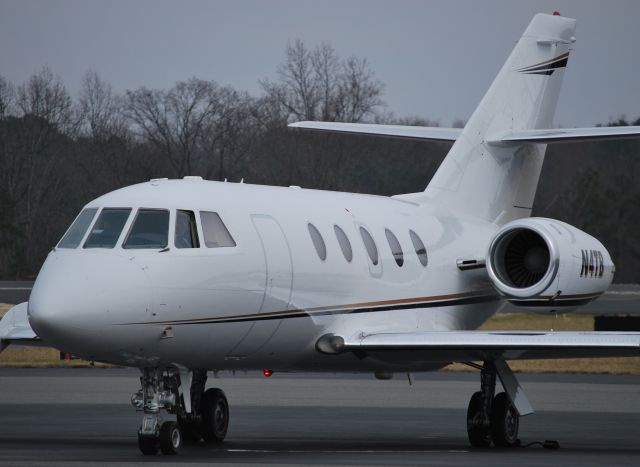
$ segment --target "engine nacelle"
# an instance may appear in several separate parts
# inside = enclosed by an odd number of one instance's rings
[[[538,311],[565,310],[586,304],[601,295],[611,285],[615,268],[608,252],[597,239],[564,222],[545,218],[527,218],[513,221],[506,224],[496,233],[489,247],[486,264],[487,270],[494,287],[513,304]]]

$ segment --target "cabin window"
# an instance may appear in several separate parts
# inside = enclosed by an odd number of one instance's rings
[[[349,240],[345,233],[338,225],[334,225],[334,231],[343,254],[347,262],[351,262],[353,257],[353,253],[351,245]]]
[[[200,217],[202,226],[204,241],[207,248],[230,247],[235,247],[236,243],[218,214],[216,212],[200,211]]]
[[[327,254],[326,246],[324,241],[320,233],[316,227],[312,224],[308,222],[308,227],[309,233],[317,253],[319,257],[322,261],[326,260]]]
[[[416,253],[421,264],[426,267],[428,263],[428,259],[426,247],[418,235],[413,231],[409,230],[410,237],[414,247]]]
[[[402,267],[404,261],[403,256],[403,252],[400,244],[397,238],[389,229],[385,229],[385,234],[387,239],[393,256],[395,261],[399,267]]]
[[[118,240],[131,211],[131,208],[104,208],[101,212],[91,231],[91,232],[84,245],[84,248],[114,248]]]
[[[166,248],[168,244],[169,211],[157,209],[140,209],[137,214],[126,240],[122,247],[126,249],[159,249]]]
[[[177,210],[176,217],[174,241],[175,247],[180,249],[189,248],[200,248],[194,212],[193,211]]]
[[[57,248],[77,248],[82,240],[97,212],[98,208],[88,208],[81,211],[59,243]]]
[[[379,260],[378,255],[378,251],[375,243],[371,235],[364,227],[360,227],[360,233],[364,244],[368,254],[373,264],[373,265],[377,265]]]

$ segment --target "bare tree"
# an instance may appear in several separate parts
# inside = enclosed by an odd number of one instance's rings
[[[209,179],[214,178],[221,180],[228,178],[236,177],[239,169],[254,147],[259,130],[259,123],[255,116],[256,101],[247,94],[227,89],[227,91],[219,96],[220,104],[220,110],[208,122],[206,130],[202,136],[202,146],[204,157],[201,165],[205,177]]]
[[[79,110],[82,120],[81,132],[86,149],[78,158],[78,164],[83,171],[83,176],[92,181],[92,185],[96,187],[97,191],[104,191],[135,181],[140,174],[136,166],[133,151],[135,144],[134,138],[125,114],[125,101],[123,97],[113,92],[111,86],[102,80],[96,72],[89,70],[83,76],[81,89],[78,101]]]
[[[60,206],[59,197],[64,178],[60,170],[63,155],[77,126],[77,122],[71,99],[59,77],[54,76],[51,70],[45,67],[16,89],[15,96],[15,111],[11,118],[3,118],[0,162],[2,167],[1,180],[4,191],[3,197],[6,203],[12,206],[14,214],[12,221],[18,235],[13,253],[13,262],[18,270],[24,268],[32,270],[41,254],[48,246],[42,242],[55,224],[52,220]]]
[[[142,138],[149,142],[166,157],[175,175],[179,177],[207,169],[212,163],[212,155],[205,152],[205,147],[209,150],[216,145],[221,136],[215,132],[220,122],[225,120],[231,112],[236,94],[231,88],[221,87],[215,82],[193,78],[187,81],[179,82],[168,91],[152,90],[143,87],[136,90],[127,92],[127,110],[130,121],[134,124]]]
[[[0,120],[5,119],[9,114],[13,105],[15,98],[15,90],[12,84],[0,75]]]
[[[264,80],[260,82],[267,95],[285,110],[290,120],[312,120],[357,122],[374,118],[377,110],[383,105],[382,97],[384,88],[383,84],[377,80],[366,60],[352,56],[345,60],[341,60],[329,44],[323,43],[310,51],[300,39],[287,45],[284,62],[277,67],[278,80],[274,82],[269,80]]]
[[[383,85],[374,78],[374,73],[368,66],[366,59],[362,59],[352,56],[345,61],[338,79],[338,95],[336,99],[338,103],[336,111],[336,117],[343,121],[350,122],[359,122],[375,115],[376,108],[383,105],[381,97],[383,93]]]
[[[94,138],[101,139],[113,133],[120,133],[127,125],[123,112],[123,101],[121,97],[113,92],[111,86],[102,80],[98,74],[94,70],[89,70],[84,75],[82,79],[81,89],[78,102],[84,125],[83,131]]]

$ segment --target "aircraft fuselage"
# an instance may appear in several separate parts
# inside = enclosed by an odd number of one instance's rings
[[[459,270],[454,259],[484,258],[488,243],[497,226],[478,220],[460,218],[408,200],[344,193],[192,180],[159,180],[118,190],[90,202],[85,209],[97,208],[96,217],[106,208],[131,208],[114,248],[87,248],[88,230],[78,248],[56,248],[49,255],[38,277],[29,304],[30,321],[41,337],[87,359],[134,366],[176,364],[190,368],[358,371],[396,368],[392,365],[350,355],[328,356],[317,353],[314,343],[324,334],[354,335],[363,331],[405,332],[431,330],[475,329],[503,304],[483,273]],[[168,210],[168,244],[163,248],[122,248],[140,210]],[[235,247],[207,247],[202,237],[201,211],[218,213],[233,238]],[[194,212],[200,244],[198,248],[176,247],[176,218],[178,210]],[[361,228],[372,236],[378,259],[369,256]],[[312,228],[323,238],[325,260],[313,242]],[[341,246],[337,226],[349,241]],[[408,364],[403,369],[430,369]],[[416,235],[426,251],[414,243]]]

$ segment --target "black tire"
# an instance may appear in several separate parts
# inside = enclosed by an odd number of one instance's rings
[[[200,428],[200,432],[206,443],[219,443],[223,441],[227,433],[229,421],[229,408],[227,399],[223,391],[217,388],[209,388],[204,394],[201,405],[202,417],[202,424]]]
[[[145,455],[156,455],[160,447],[159,439],[154,436],[142,436],[139,432],[138,437],[138,445],[141,452]]]
[[[182,435],[182,439],[184,444],[198,444],[202,439],[201,433],[197,424],[193,422],[185,420],[179,417],[178,420],[178,425],[180,429]]]
[[[182,435],[179,427],[176,422],[168,421],[163,423],[160,430],[159,443],[161,452],[166,455],[173,455],[177,454],[182,444]]]
[[[504,391],[495,396],[492,407],[491,416],[491,435],[493,442],[496,447],[509,447],[514,446],[518,443],[519,416],[515,408]]]
[[[478,448],[485,448],[489,446],[491,442],[490,431],[490,427],[488,423],[482,423],[482,411],[483,407],[482,392],[475,392],[472,396],[469,403],[467,413],[467,432],[469,441],[472,446]]]

